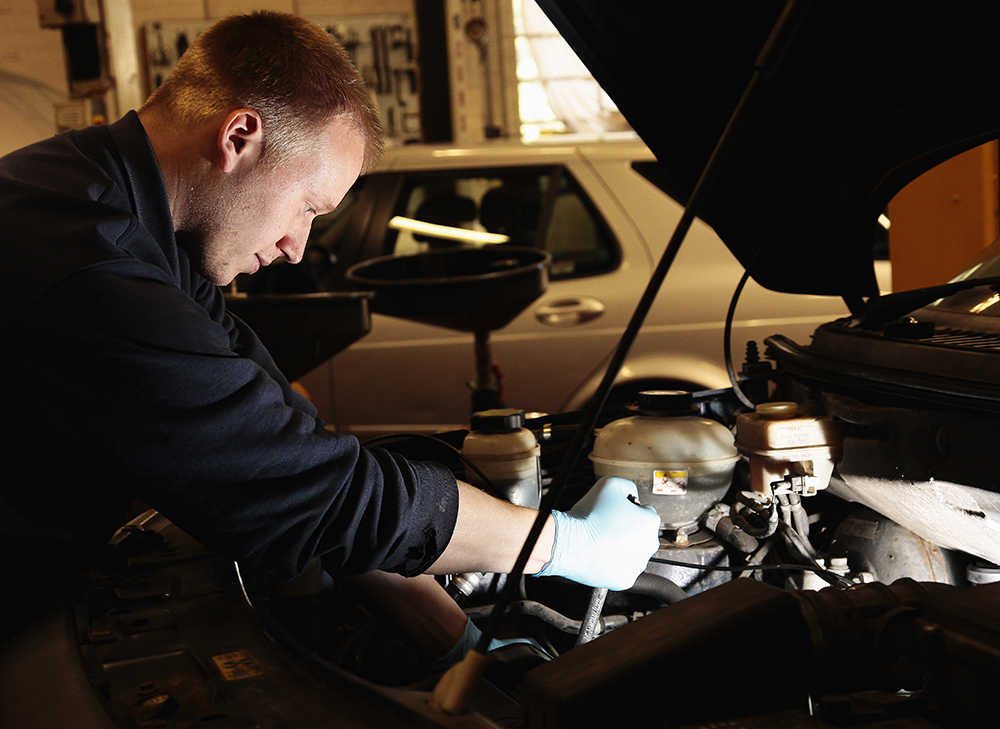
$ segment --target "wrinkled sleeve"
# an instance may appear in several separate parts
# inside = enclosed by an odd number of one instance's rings
[[[74,275],[26,314],[10,334],[18,344],[13,373],[22,383],[16,398],[24,417],[17,444],[41,461],[46,448],[58,448],[74,463],[70,481],[56,463],[41,464],[36,497],[22,496],[30,510],[32,497],[54,505],[73,502],[66,492],[86,487],[95,499],[120,500],[124,494],[144,500],[209,547],[285,580],[297,575],[313,556],[322,556],[327,567],[355,574],[378,568],[412,575],[424,571],[442,552],[450,539],[457,512],[457,485],[451,472],[439,464],[408,461],[384,450],[362,448],[354,437],[325,431],[312,406],[289,388],[254,335],[237,320],[217,317],[184,292],[162,281],[115,274],[112,267],[97,267]]]

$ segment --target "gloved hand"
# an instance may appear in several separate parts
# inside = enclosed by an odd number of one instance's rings
[[[467,621],[464,635],[449,651],[446,655],[434,660],[430,665],[430,669],[438,671],[444,670],[461,661],[467,652],[475,648],[483,633],[471,620]],[[509,644],[518,643],[525,643],[533,645],[540,650],[542,650],[540,645],[532,639],[528,638],[498,639],[494,638],[490,642],[488,650],[491,651]]]
[[[623,478],[603,477],[567,512],[552,511],[556,529],[552,558],[537,576],[560,576],[582,584],[622,591],[631,587],[659,546],[660,519],[654,508],[631,502],[628,497],[638,498],[635,483]]]

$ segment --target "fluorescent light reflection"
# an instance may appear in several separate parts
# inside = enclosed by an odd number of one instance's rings
[[[391,229],[406,231],[413,233],[426,235],[441,239],[452,240],[475,244],[501,244],[509,242],[510,238],[508,235],[471,230],[436,224],[395,215],[388,224]]]

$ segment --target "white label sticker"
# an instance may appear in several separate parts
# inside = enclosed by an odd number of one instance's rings
[[[231,653],[213,656],[213,660],[226,680],[230,681],[263,675],[264,671],[255,657],[248,651],[239,651]]]
[[[657,495],[683,495],[687,493],[688,474],[687,471],[654,471],[652,482],[652,494]]]

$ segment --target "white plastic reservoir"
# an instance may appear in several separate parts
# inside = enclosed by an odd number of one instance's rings
[[[477,466],[490,481],[498,494],[512,503],[538,509],[541,497],[540,448],[533,433],[524,427],[525,419],[523,411],[512,409],[494,409],[474,413],[471,418],[472,431],[466,436],[461,449],[462,453]],[[482,478],[466,466],[466,481],[482,486]]]
[[[739,457],[731,432],[722,424],[695,414],[690,393],[682,391],[648,391],[640,393],[636,409],[639,414],[611,422],[599,431],[590,457],[597,477],[616,476],[630,479],[636,484],[640,502],[656,509],[665,528],[681,530],[696,525],[700,517],[725,495],[732,481],[734,469]]]

